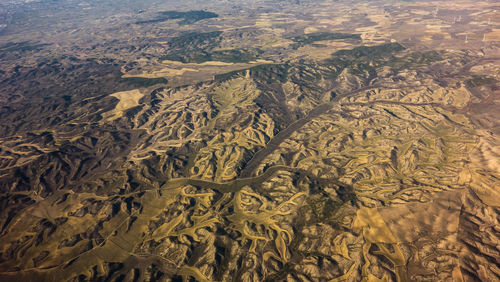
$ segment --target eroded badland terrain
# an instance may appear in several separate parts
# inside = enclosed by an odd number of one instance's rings
[[[46,1],[11,1],[0,2],[0,281],[478,281],[500,281],[500,46],[500,3],[496,1],[270,1]]]

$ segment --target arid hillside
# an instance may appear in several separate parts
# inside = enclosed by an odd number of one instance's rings
[[[500,5],[494,1],[232,1],[176,1],[131,3],[68,1],[11,1],[0,6],[0,281],[500,281],[500,121]]]

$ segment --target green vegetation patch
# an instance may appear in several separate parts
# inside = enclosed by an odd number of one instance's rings
[[[208,51],[216,48],[222,39],[221,35],[222,31],[215,31],[206,33],[192,32],[172,38],[169,42],[169,48],[166,54],[159,59],[166,60],[179,61],[185,63],[193,62],[198,63],[204,62],[209,60]]]
[[[121,78],[122,81],[126,83],[130,84],[136,87],[148,87],[159,84],[167,84],[168,80],[164,78],[152,78],[132,77],[128,77],[126,78]]]
[[[341,72],[344,68],[350,68],[353,74],[357,74],[368,73],[374,76],[376,75],[376,69],[385,65],[397,59],[394,55],[398,52],[405,50],[403,46],[398,43],[389,43],[385,44],[372,46],[361,46],[346,50],[340,50],[332,54],[330,59],[325,60],[326,64],[334,66],[338,70],[337,73]]]
[[[249,49],[232,49],[212,51],[198,50],[191,52],[187,53],[183,52],[174,52],[170,51],[167,55],[161,56],[160,59],[163,60],[179,61],[185,63],[201,63],[209,61],[218,61],[230,63],[243,63],[256,60],[263,51],[259,49],[255,48]]]
[[[338,66],[349,67],[356,73],[360,73],[373,70],[383,66],[389,66],[397,70],[424,65],[443,60],[444,56],[442,52],[435,51],[415,52],[399,57],[394,56],[407,48],[398,43],[388,43],[386,44],[371,46],[362,46],[347,50],[341,50],[332,54],[332,58],[326,61]]]
[[[473,78],[470,79],[466,81],[466,86],[470,88],[478,87],[480,86],[492,84],[497,82],[496,79],[491,77],[474,75]]]
[[[408,68],[412,66],[427,64],[443,60],[444,59],[441,53],[436,51],[429,51],[425,52],[415,52],[407,55],[401,58],[396,58],[387,63],[387,64],[395,69],[401,69]]]
[[[169,42],[169,47],[174,50],[180,52],[182,48],[184,52],[206,49],[215,48],[221,40],[222,31],[214,31],[205,33],[197,32],[192,32],[188,33],[172,38]]]
[[[160,12],[160,15],[154,19],[141,21],[137,21],[136,24],[147,24],[167,21],[170,20],[180,20],[177,24],[184,25],[192,24],[204,19],[214,18],[218,17],[218,14],[211,12],[200,10],[193,10],[185,12],[173,11],[168,11]]]
[[[335,33],[324,32],[318,32],[320,33],[316,33],[306,34],[289,38],[291,40],[297,43],[291,46],[294,48],[297,48],[301,46],[314,43],[314,42],[331,40],[350,39],[361,40],[361,36],[358,34]]]
[[[247,69],[234,71],[222,74],[215,75],[215,80],[227,80],[233,78],[237,76],[242,76],[248,73],[250,76],[252,78],[263,83],[268,83],[279,82],[283,83],[287,81],[288,74],[290,67],[288,64],[264,64],[256,66]]]
[[[45,46],[49,45],[50,44],[32,43],[28,41],[24,41],[22,42],[10,42],[6,44],[0,46],[0,55],[1,53],[20,52],[24,52],[29,51],[38,50]]]
[[[246,49],[235,49],[221,50],[213,51],[207,54],[211,61],[219,61],[235,63],[240,63],[252,61],[258,59],[263,52],[261,49],[255,48],[250,48]]]
[[[346,50],[340,50],[332,54],[335,57],[339,57],[351,59],[356,59],[364,57],[372,59],[377,58],[383,58],[391,55],[397,52],[405,50],[405,47],[398,43],[389,43],[373,46],[362,46],[356,47],[352,49]]]
[[[201,63],[209,61],[219,61],[233,63],[238,63],[247,62],[258,59],[263,52],[263,51],[257,48],[245,48],[221,50],[215,50],[219,45],[222,39],[222,31],[214,31],[205,33],[193,32],[172,38],[169,42],[169,48],[165,55],[161,56],[159,60],[166,60],[179,61],[185,63]]]

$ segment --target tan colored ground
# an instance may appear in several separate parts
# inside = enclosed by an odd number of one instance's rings
[[[500,41],[500,29],[494,29],[494,30],[490,32],[485,34],[485,41]]]
[[[111,94],[110,96],[117,98],[119,101],[114,110],[108,112],[103,115],[108,121],[112,121],[122,116],[125,111],[139,105],[139,100],[145,95],[138,89],[134,89],[134,90],[119,92]]]

